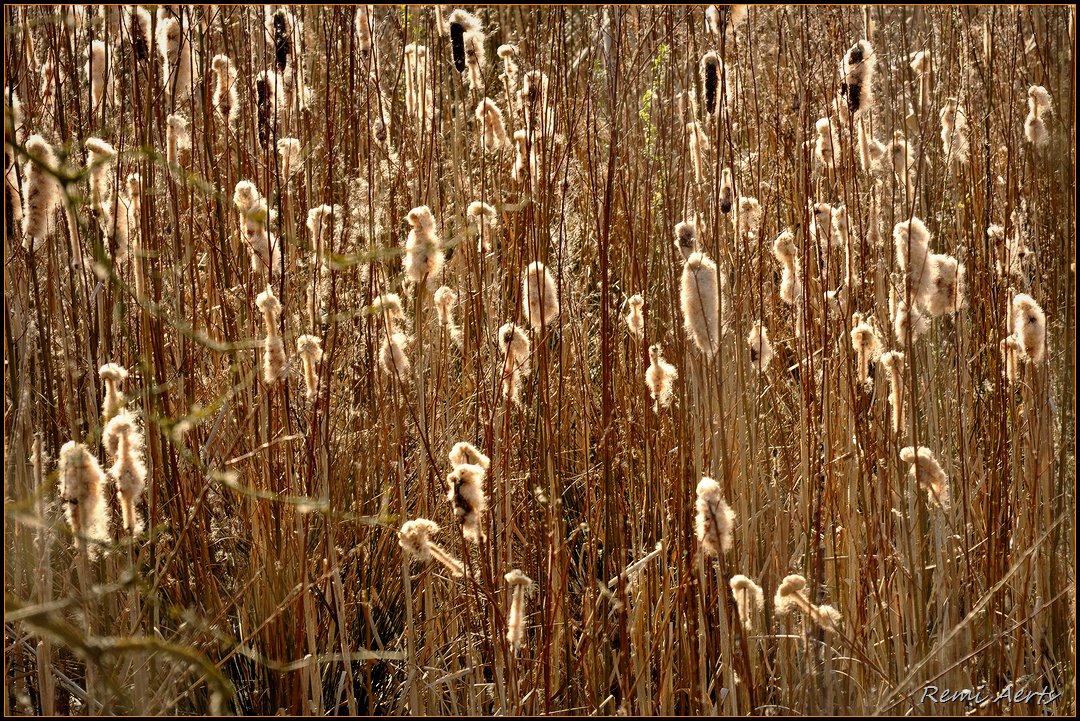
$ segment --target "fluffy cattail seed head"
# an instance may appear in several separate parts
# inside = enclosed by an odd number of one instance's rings
[[[1021,293],[1014,296],[1012,303],[1012,311],[1013,333],[1019,342],[1024,357],[1035,363],[1041,363],[1045,357],[1046,329],[1046,320],[1045,313],[1039,305],[1030,295]]]
[[[76,549],[86,551],[86,541],[91,540],[99,544],[108,541],[108,520],[105,503],[101,493],[105,480],[104,474],[97,460],[84,445],[70,441],[62,447],[59,458],[59,493],[64,504],[67,519],[75,536]],[[90,548],[90,556],[96,556],[100,549],[96,546]]]
[[[893,233],[897,264],[902,272],[907,274],[912,299],[922,304],[931,288],[931,276],[928,256],[930,233],[921,219],[914,217],[907,221],[901,221],[895,225]]]
[[[761,321],[756,321],[749,335],[747,340],[750,350],[750,354],[751,364],[761,373],[765,372],[773,356],[773,349],[769,338],[767,329],[762,325]]]
[[[763,589],[749,578],[740,574],[731,577],[729,584],[737,604],[740,620],[746,630],[753,630],[752,615],[755,610],[762,611],[764,604]]]
[[[487,507],[487,500],[484,488],[485,469],[480,465],[463,464],[455,467],[447,476],[448,497],[454,513],[462,527],[465,538],[474,542],[486,537],[481,524],[483,515]]]
[[[721,212],[726,214],[730,212],[734,206],[735,200],[732,172],[730,167],[722,168],[719,205]]]
[[[438,525],[429,519],[419,518],[404,523],[399,533],[399,544],[408,556],[423,561],[434,559],[448,569],[453,576],[460,577],[464,575],[463,565],[430,538],[440,530]]]
[[[506,132],[503,113],[496,103],[491,98],[484,98],[477,107],[475,111],[475,117],[481,123],[482,131],[482,146],[485,151],[495,151],[511,144]]]
[[[966,131],[966,115],[960,107],[956,98],[949,98],[940,112],[940,118],[942,127],[941,134],[944,155],[947,159],[960,164],[966,163],[968,159],[969,146]]]
[[[891,388],[889,398],[891,409],[892,431],[899,434],[904,424],[904,374],[904,367],[905,357],[902,351],[891,351],[884,353],[881,357],[881,363],[889,375]]]
[[[392,332],[386,337],[380,350],[380,366],[384,373],[392,378],[398,378],[401,382],[405,383],[411,371],[411,364],[406,354],[405,349],[409,342],[408,336],[401,332]]]
[[[129,533],[137,533],[141,531],[141,521],[138,516],[137,508],[138,500],[145,490],[146,468],[142,458],[144,443],[143,438],[134,421],[128,414],[122,413],[112,418],[107,424],[103,433],[104,444],[111,455],[116,459],[110,471],[112,478],[116,481],[124,527]]]
[[[531,351],[531,344],[528,337],[521,328],[512,323],[507,323],[500,327],[498,334],[499,347],[504,359],[502,375],[504,397],[510,400],[516,405],[521,406],[520,394],[522,377],[528,374],[530,365],[529,358]]]
[[[679,375],[673,365],[663,359],[661,344],[655,344],[649,347],[650,365],[646,372],[646,382],[657,409],[669,407],[673,393],[673,384]]]
[[[455,467],[468,464],[480,467],[486,472],[490,466],[490,459],[472,444],[467,442],[458,442],[453,447],[448,455],[451,464]]]
[[[444,257],[434,218],[428,206],[421,206],[411,210],[407,215],[411,228],[405,244],[406,254],[403,267],[407,276],[415,283],[420,283],[426,278],[433,279],[443,267]]]
[[[697,486],[696,517],[696,534],[703,550],[707,553],[717,554],[730,550],[732,543],[732,531],[735,518],[735,513],[722,498],[720,485],[713,478],[703,477]]]
[[[806,585],[806,580],[803,576],[794,574],[786,576],[778,587],[774,600],[774,609],[778,615],[783,616],[793,610],[805,610],[809,605],[803,594]]]
[[[675,229],[675,245],[682,255],[683,259],[685,260],[698,251],[698,243],[697,239],[698,231],[696,219],[690,219],[676,224]]]
[[[910,474],[927,493],[931,502],[940,507],[947,509],[950,504],[950,495],[946,475],[929,448],[922,446],[916,448],[909,446],[900,450],[900,457],[902,461],[911,465]]]
[[[1025,122],[1025,138],[1038,147],[1045,145],[1049,137],[1045,122],[1045,115],[1051,111],[1052,105],[1049,93],[1044,86],[1032,85],[1028,91],[1028,98],[1029,112]]]
[[[644,300],[641,295],[635,294],[629,298],[627,302],[628,308],[628,313],[625,317],[625,321],[629,332],[640,340],[644,338],[644,323],[643,310]]]
[[[524,633],[524,600],[526,595],[532,587],[533,581],[518,569],[514,569],[503,577],[512,590],[512,598],[510,610],[507,617],[507,634],[506,638],[515,652],[520,648]]]
[[[457,293],[447,286],[441,286],[435,293],[433,298],[440,325],[448,334],[453,343],[459,347],[463,345],[463,333],[454,320],[453,309],[458,299]]]
[[[105,384],[105,395],[102,415],[107,419],[113,417],[122,406],[124,401],[120,385],[128,378],[128,371],[120,365],[110,363],[100,366],[99,375]]]
[[[306,397],[310,400],[316,397],[318,389],[318,373],[316,367],[322,358],[321,339],[312,335],[302,335],[297,338],[297,352],[303,362],[306,393]]]
[[[541,330],[559,316],[560,309],[555,281],[546,266],[539,261],[535,261],[528,266],[524,275],[523,286],[523,295],[525,299],[524,311],[526,319],[534,330]]]
[[[682,277],[680,298],[685,330],[698,348],[707,358],[715,354],[719,346],[720,337],[719,326],[719,294],[717,266],[708,256],[699,252],[691,255],[685,263]]]

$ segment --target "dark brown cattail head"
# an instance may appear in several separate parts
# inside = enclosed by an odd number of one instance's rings
[[[716,108],[716,104],[717,90],[719,82],[719,75],[720,61],[715,51],[710,51],[704,55],[701,62],[702,74],[702,80],[704,88],[705,102],[705,107],[708,114],[715,114]]]

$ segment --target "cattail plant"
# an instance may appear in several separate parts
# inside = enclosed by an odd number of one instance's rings
[[[1013,333],[1018,341],[1022,352],[1022,356],[1033,363],[1040,363],[1045,359],[1046,320],[1044,312],[1037,302],[1028,294],[1022,293],[1014,296],[1011,306],[1012,312]]]
[[[692,218],[678,223],[675,227],[675,246],[683,256],[684,261],[698,251],[698,222],[696,218]]]
[[[930,284],[925,303],[926,312],[931,316],[955,313],[963,307],[966,271],[964,265],[958,262],[956,258],[947,255],[931,254],[928,260],[930,268]]]
[[[1004,229],[1001,225],[991,224],[987,229],[988,241],[994,249],[1003,249],[1004,261],[999,258],[996,263],[996,269],[999,276],[1010,276],[1025,282],[1024,264],[1030,253],[1025,238],[1018,228],[1014,226],[1013,233],[1006,238]]]
[[[307,216],[306,225],[311,240],[311,244],[315,251],[317,265],[322,266],[325,262],[325,257],[327,241],[330,237],[330,228],[333,221],[334,210],[332,206],[326,204],[309,209]]]
[[[239,119],[240,113],[240,105],[237,87],[237,72],[231,60],[227,55],[220,54],[213,57],[211,67],[215,74],[214,90],[212,98],[213,106],[229,128],[235,127]]]
[[[358,49],[365,56],[369,56],[372,49],[372,31],[373,11],[374,7],[371,5],[358,5],[356,9],[355,18],[354,22],[356,31]],[[442,18],[441,12],[437,10],[437,18]]]
[[[849,229],[849,221],[846,206],[840,205],[831,208],[831,224],[832,230],[830,238],[830,248],[848,248],[850,240]]]
[[[515,653],[519,650],[524,636],[525,618],[524,608],[526,596],[534,582],[519,569],[514,569],[503,577],[512,590],[512,597],[510,609],[507,618],[507,631],[506,638]]]
[[[833,216],[833,207],[827,203],[814,203],[811,208],[810,235],[820,247],[824,256],[832,249],[835,235],[832,228]]]
[[[854,313],[852,317],[852,328],[850,334],[852,347],[856,355],[856,365],[857,377],[860,384],[867,385],[870,380],[869,375],[870,367],[881,355],[881,342],[873,326],[859,313]]]
[[[900,457],[902,461],[911,465],[909,473],[926,492],[931,502],[944,509],[948,509],[950,502],[950,495],[947,476],[929,448],[923,446],[915,447],[908,446],[900,449]]]
[[[404,48],[405,66],[405,89],[406,111],[410,116],[417,117],[422,121],[433,116],[431,109],[432,99],[428,84],[428,59],[429,55],[427,46],[415,44],[409,44]]]
[[[406,254],[403,265],[406,276],[415,283],[419,284],[426,279],[431,283],[443,267],[444,256],[434,217],[427,205],[411,209],[407,216],[411,229],[406,241],[405,248]]]
[[[475,117],[481,123],[482,131],[482,148],[487,151],[496,151],[511,144],[506,132],[503,113],[494,101],[489,98],[484,98],[477,107],[475,111]]]
[[[953,162],[961,164],[968,162],[969,144],[966,132],[967,121],[965,112],[959,106],[957,98],[948,98],[945,105],[940,111],[941,133],[944,154],[946,158]]]
[[[252,270],[259,274],[277,268],[280,261],[280,251],[275,236],[266,228],[270,215],[266,203],[253,183],[249,181],[239,181],[235,187],[233,199],[239,213],[243,239],[250,253]]]
[[[732,532],[736,514],[721,497],[721,487],[713,478],[703,477],[697,487],[696,514],[696,535],[703,551],[708,554],[718,554],[730,550],[732,543]]]
[[[887,149],[895,176],[903,189],[905,202],[910,202],[913,197],[915,174],[915,160],[913,152],[902,131],[897,130]]]
[[[376,297],[369,310],[370,314],[383,320],[388,331],[401,330],[407,329],[407,320],[400,297],[393,292]]]
[[[755,197],[744,197],[740,196],[738,202],[737,223],[739,231],[746,234],[748,238],[756,238],[759,221],[761,216],[760,203]]]
[[[893,233],[897,264],[901,272],[906,273],[912,299],[921,304],[925,302],[927,295],[931,289],[931,277],[929,261],[929,246],[930,234],[922,220],[913,216],[910,220],[902,221],[896,224]]]
[[[717,36],[722,32],[722,28],[719,10],[715,5],[710,5],[705,9],[706,31]]]
[[[1047,142],[1049,136],[1045,122],[1045,114],[1051,111],[1052,107],[1050,94],[1044,86],[1034,85],[1028,88],[1028,100],[1029,112],[1024,123],[1025,138],[1031,143],[1038,147],[1044,146]]]
[[[857,125],[857,133],[860,156],[860,165],[865,173],[876,173],[882,166],[883,159],[887,153],[887,148],[884,144],[872,137],[866,121],[860,120]]]
[[[442,286],[434,293],[434,302],[440,325],[447,333],[452,342],[460,348],[463,344],[463,332],[456,324],[453,313],[453,306],[457,303],[458,297],[457,293],[447,286]]]
[[[84,144],[87,151],[87,169],[89,177],[90,193],[90,208],[97,213],[104,213],[111,200],[112,187],[111,178],[112,172],[115,166],[116,150],[112,145],[96,137],[90,137]]]
[[[300,142],[297,138],[287,137],[279,140],[277,146],[281,161],[281,175],[286,182],[299,167],[300,163],[300,151],[301,147]]]
[[[470,88],[478,92],[483,86],[482,72],[486,64],[486,55],[484,45],[486,38],[478,20],[473,17],[473,26],[465,31],[462,38],[464,46],[466,68],[468,72],[467,76]]]
[[[699,252],[691,255],[685,263],[681,281],[680,300],[685,330],[699,350],[708,358],[715,354],[719,346],[720,336],[719,327],[719,295],[717,267],[715,262],[703,253]]]
[[[455,9],[448,18],[453,59],[456,70],[461,73],[467,69],[467,47],[466,34],[480,29],[480,22],[473,14],[461,9]]]
[[[734,188],[731,167],[726,167],[722,169],[719,203],[719,206],[722,213],[726,214],[730,212],[734,206],[735,200]]]
[[[107,420],[113,417],[121,408],[124,402],[121,386],[128,376],[127,370],[118,364],[108,363],[101,366],[99,370],[99,376],[105,385],[105,394],[103,402],[102,416]]]
[[[462,563],[430,538],[440,531],[438,524],[428,519],[418,518],[404,523],[399,532],[399,544],[408,557],[423,561],[427,561],[433,559],[443,565],[454,577],[460,577],[464,575]]]
[[[691,161],[694,171],[696,183],[701,183],[704,176],[704,153],[709,147],[708,140],[706,135],[697,121],[691,121],[686,123],[686,127],[688,134],[688,144]]]
[[[899,434],[904,424],[904,370],[905,357],[902,351],[891,351],[882,354],[880,361],[890,378],[890,393],[888,398],[891,409],[892,432]]]
[[[129,228],[132,245],[132,253],[134,270],[136,297],[140,299],[145,299],[145,291],[142,265],[143,259],[139,230],[141,217],[141,208],[142,186],[141,176],[137,173],[130,173],[127,180],[129,203]]]
[[[527,321],[534,331],[542,331],[545,326],[555,320],[559,315],[560,309],[555,281],[546,266],[539,261],[535,261],[527,267],[523,280],[524,313]]]
[[[763,589],[747,576],[739,574],[731,577],[729,584],[736,601],[741,623],[747,631],[753,631],[752,615],[755,610],[760,612],[764,605]]]
[[[90,47],[86,69],[90,82],[93,113],[97,114],[107,96],[108,102],[113,103],[113,95],[110,70],[109,69],[109,54],[106,44],[100,40],[94,40]]]
[[[636,294],[627,299],[628,312],[624,319],[626,323],[628,331],[639,340],[643,340],[644,336],[644,322],[643,311],[644,299],[640,294]]]
[[[673,385],[678,376],[676,368],[662,357],[662,348],[660,344],[655,344],[649,347],[650,365],[646,372],[646,383],[655,402],[655,409],[666,408],[670,405],[673,395]]]
[[[760,374],[765,372],[773,356],[773,351],[767,330],[761,321],[756,321],[747,339],[750,350],[751,363]]]
[[[774,608],[778,616],[784,616],[794,610],[801,611],[817,625],[826,631],[835,631],[840,622],[840,614],[833,606],[829,605],[816,606],[809,601],[805,595],[806,581],[804,577],[799,575],[790,575],[785,577],[778,587],[774,600]]]
[[[1004,368],[1003,373],[1009,385],[1014,385],[1017,379],[1019,364],[1023,351],[1021,346],[1015,335],[1010,335],[1001,341],[1000,346]]]
[[[84,445],[69,441],[62,447],[59,457],[59,495],[65,506],[66,516],[75,538],[76,549],[94,557],[101,551],[98,545],[87,548],[87,541],[92,541],[96,544],[106,543],[109,537],[107,508],[102,495],[105,476],[97,460]]]
[[[925,109],[930,102],[932,69],[931,56],[928,50],[914,52],[910,57],[910,67],[916,74],[920,82],[919,107]]]
[[[802,298],[802,273],[801,262],[798,257],[793,234],[790,229],[786,229],[778,235],[773,244],[773,254],[782,267],[782,276],[779,291],[781,301],[792,306]]]
[[[842,67],[841,97],[845,100],[848,111],[853,118],[872,107],[872,84],[876,61],[876,56],[873,48],[867,40],[863,39],[853,45],[844,56]]]
[[[906,347],[910,337],[912,342],[917,338],[929,331],[929,320],[922,314],[917,305],[910,306],[903,298],[902,292],[898,293],[895,289],[890,289],[890,306],[893,330],[897,343],[902,347]]]
[[[131,5],[126,7],[125,30],[131,46],[134,58],[140,62],[149,60],[151,43],[151,26],[152,22],[150,14],[146,9],[138,5]]]
[[[708,51],[701,59],[702,86],[704,90],[705,110],[711,116],[716,113],[717,95],[721,72],[722,62],[715,51]]]
[[[525,116],[525,127],[529,136],[535,139],[539,137],[549,137],[553,135],[555,123],[554,108],[551,102],[549,90],[549,79],[546,74],[537,70],[524,73],[522,88],[519,92],[519,97]]]
[[[512,178],[517,182],[522,182],[526,176],[531,177],[536,183],[536,160],[535,149],[530,146],[526,129],[516,130],[514,136],[516,155],[515,163],[512,170]]]
[[[190,150],[192,146],[188,120],[182,114],[170,114],[167,118],[166,131],[167,153],[167,162],[172,166],[180,163],[180,150]]]
[[[178,18],[170,17],[167,9],[159,7],[157,24],[158,46],[163,62],[163,71],[162,76],[167,96],[171,99],[173,106],[178,106],[190,95],[192,78],[192,47],[190,41],[190,27],[184,26]]]
[[[836,134],[828,117],[818,119],[815,124],[817,135],[815,143],[815,156],[826,172],[835,168],[835,150],[837,146]]]
[[[397,378],[404,384],[411,371],[411,363],[408,358],[405,350],[410,341],[409,337],[405,333],[398,331],[392,332],[388,331],[380,350],[380,366],[384,374],[393,378]]]
[[[487,500],[484,487],[485,470],[481,465],[464,464],[454,467],[447,477],[447,498],[450,502],[455,516],[461,525],[465,539],[477,542],[486,537],[481,524],[483,515],[487,507]]]
[[[297,338],[297,352],[303,364],[307,400],[312,400],[317,396],[319,379],[316,367],[321,360],[323,355],[320,338],[312,335],[302,335]]]
[[[498,221],[497,211],[492,205],[479,201],[475,201],[469,204],[466,214],[475,229],[478,239],[478,251],[483,253],[490,252],[492,248],[492,236]]]
[[[497,55],[503,62],[503,76],[506,90],[512,110],[516,111],[520,109],[521,98],[517,88],[518,82],[519,68],[514,58],[518,52],[517,46],[509,43],[498,46]]]
[[[531,344],[528,337],[521,328],[512,323],[507,323],[500,327],[498,334],[499,349],[504,359],[502,373],[503,396],[519,407],[523,404],[520,397],[522,377],[529,374],[531,348]]]
[[[256,299],[256,306],[263,313],[266,330],[266,337],[264,343],[263,370],[263,380],[270,386],[286,375],[286,358],[283,341],[278,332],[278,323],[282,308],[280,303],[274,294],[271,286],[267,285],[266,290],[260,293]]]
[[[490,459],[478,449],[470,443],[466,442],[458,442],[453,447],[448,455],[450,462],[454,468],[463,465],[471,465],[480,467],[486,472],[490,466]]]
[[[24,183],[23,232],[25,236],[24,245],[29,250],[36,250],[46,238],[52,227],[52,215],[59,201],[60,188],[53,171],[58,169],[58,160],[52,147],[39,135],[31,135],[26,142],[25,147],[28,157],[24,171]]]
[[[117,493],[121,508],[124,528],[128,533],[136,534],[142,531],[142,524],[137,512],[138,501],[144,491],[147,471],[143,459],[144,440],[132,417],[126,413],[120,413],[112,418],[106,425],[103,434],[103,444],[110,456],[114,458],[114,464],[108,472],[117,484]]]

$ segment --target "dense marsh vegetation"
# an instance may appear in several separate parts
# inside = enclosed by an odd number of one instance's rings
[[[5,712],[29,714],[965,714],[1075,713],[1075,9],[1064,7],[602,7],[5,6]],[[980,690],[991,702],[925,700],[925,687]],[[1061,694],[1046,704],[993,697],[1009,687]]]

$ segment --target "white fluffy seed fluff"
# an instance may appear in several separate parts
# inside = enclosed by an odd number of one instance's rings
[[[279,140],[277,144],[278,151],[281,163],[281,172],[282,178],[286,180],[292,176],[300,167],[300,157],[301,145],[299,139],[292,137],[287,137]]]
[[[102,492],[105,481],[105,476],[97,460],[84,445],[69,441],[62,447],[59,457],[59,494],[65,506],[66,517],[75,537],[76,549],[87,552],[87,540],[100,544],[108,541],[108,515]],[[95,545],[89,548],[89,555],[94,558],[101,549]]]
[[[893,233],[897,265],[901,271],[907,275],[912,299],[922,305],[931,289],[931,276],[929,258],[929,249],[930,233],[921,219],[913,217],[909,220],[896,223]]]
[[[910,67],[914,71],[920,82],[920,94],[919,99],[920,108],[926,108],[930,100],[931,90],[932,66],[931,55],[928,50],[916,51],[910,55]]]
[[[947,255],[931,254],[928,261],[930,268],[930,285],[925,304],[925,309],[930,316],[937,316],[955,313],[963,307],[966,274],[964,265],[959,263],[956,258]]]
[[[471,443],[465,442],[458,442],[453,447],[448,455],[450,461],[453,467],[457,467],[466,464],[480,467],[486,471],[490,468],[490,459]]]
[[[816,241],[824,254],[832,247],[833,229],[832,231],[833,207],[827,203],[815,203],[811,205],[810,235]]]
[[[323,353],[321,346],[321,339],[312,335],[302,335],[297,338],[297,352],[303,362],[306,396],[310,401],[317,396],[319,379],[317,365],[322,359]]]
[[[522,378],[529,373],[530,362],[531,344],[528,337],[521,328],[512,323],[507,323],[500,327],[498,334],[498,340],[500,351],[503,356],[502,383],[504,397],[520,407],[522,403],[520,398]]]
[[[534,582],[519,569],[514,569],[503,577],[512,590],[512,597],[510,610],[507,616],[507,640],[515,653],[519,650],[524,636],[525,618],[524,608],[526,596]]]
[[[714,355],[719,347],[720,336],[719,327],[719,293],[717,267],[714,261],[703,253],[698,252],[691,255],[685,263],[681,281],[680,298],[685,330],[700,351],[707,357]]]
[[[849,244],[850,236],[848,213],[845,206],[841,206],[832,207],[832,231],[830,244],[832,248],[847,248]]]
[[[395,293],[389,293],[376,297],[369,309],[369,314],[384,322],[389,331],[407,329],[407,322],[400,296]]]
[[[369,55],[372,47],[372,16],[373,6],[369,5],[358,5],[356,10],[355,19],[355,26],[357,38],[357,44],[358,48],[362,54]],[[441,11],[436,17],[441,18]]]
[[[267,285],[265,290],[256,297],[256,306],[263,313],[266,332],[264,343],[263,366],[263,379],[269,385],[275,383],[283,377],[287,371],[286,357],[283,342],[278,332],[278,320],[282,310],[280,302],[274,294],[271,286]]]
[[[124,25],[124,31],[131,45],[136,60],[140,62],[145,61],[149,58],[151,43],[151,26],[152,22],[150,14],[145,8],[137,5],[132,5],[127,8],[128,13]]]
[[[474,201],[467,207],[467,215],[478,237],[477,247],[479,252],[485,253],[491,251],[493,235],[498,222],[497,212],[494,207],[481,201]]]
[[[850,334],[852,346],[856,356],[856,371],[859,382],[864,385],[870,383],[869,372],[871,366],[881,355],[881,342],[873,326],[859,313],[854,313],[852,319],[852,328]]]
[[[109,472],[117,486],[117,493],[121,508],[124,527],[128,533],[140,533],[142,524],[137,511],[138,501],[145,489],[146,469],[143,459],[144,440],[133,418],[128,413],[122,413],[113,417],[107,424],[103,432],[103,444],[114,459],[114,463]]]
[[[704,165],[705,161],[704,154],[709,147],[708,138],[697,121],[691,121],[686,124],[686,128],[688,135],[688,144],[691,161],[695,176],[695,182],[702,183],[704,176]]]
[[[159,8],[158,27],[157,31],[159,50],[163,60],[162,76],[166,92],[175,106],[180,106],[190,93],[192,78],[192,52],[190,40],[190,28],[184,28],[178,19],[162,13],[163,8]]]
[[[807,610],[810,606],[803,593],[806,586],[806,579],[800,575],[793,574],[786,576],[778,587],[774,599],[774,609],[777,615],[784,616],[794,610]]]
[[[166,130],[167,152],[167,161],[171,164],[176,164],[180,162],[180,151],[191,149],[192,145],[188,120],[182,114],[171,114],[167,116]]]
[[[626,323],[629,333],[639,340],[644,339],[644,322],[643,312],[644,298],[639,294],[635,294],[627,300],[628,312],[624,319]]]
[[[949,98],[940,112],[940,119],[942,127],[941,134],[944,156],[951,162],[962,164],[968,161],[969,145],[966,130],[967,121],[965,111],[959,106],[957,98]]]
[[[90,204],[92,210],[99,212],[110,202],[115,192],[115,180],[113,173],[115,167],[116,151],[114,147],[105,141],[95,137],[91,137],[85,141],[85,147],[87,151],[87,166],[90,188]]]
[[[433,280],[443,268],[444,257],[434,217],[427,205],[411,209],[407,217],[411,227],[405,246],[406,253],[403,265],[404,271],[409,279],[418,284],[427,279]]]
[[[331,239],[331,227],[333,220],[334,211],[332,206],[324,204],[310,209],[307,214],[306,227],[309,233],[310,243],[316,254],[316,259],[320,262],[325,262],[325,254],[328,243]]]
[[[211,66],[215,74],[215,80],[212,101],[217,112],[230,128],[235,126],[239,119],[240,113],[240,105],[237,87],[237,72],[230,58],[222,53],[213,57]]]
[[[1049,136],[1045,121],[1045,115],[1051,111],[1052,105],[1050,94],[1044,86],[1032,85],[1028,90],[1028,102],[1029,112],[1024,124],[1025,138],[1038,147],[1044,146],[1048,140]]]
[[[798,257],[792,230],[786,229],[778,235],[773,244],[773,254],[782,267],[782,276],[779,291],[780,300],[790,306],[801,300],[803,291],[801,278],[802,274],[801,262]]]
[[[438,524],[428,519],[418,518],[404,523],[399,533],[399,544],[408,557],[423,561],[434,559],[448,569],[453,576],[460,577],[464,575],[464,570],[461,562],[452,556],[430,538],[440,531]]]
[[[478,542],[486,537],[482,525],[482,519],[487,507],[487,500],[484,487],[485,470],[481,465],[463,464],[454,467],[447,477],[447,498],[467,540]]]
[[[880,361],[890,378],[890,389],[889,400],[891,411],[892,429],[895,435],[900,433],[904,423],[904,369],[905,357],[902,351],[891,351],[883,354]]]
[[[276,270],[280,263],[280,250],[276,237],[266,229],[270,216],[265,200],[261,195],[255,185],[249,181],[241,181],[235,186],[233,200],[239,213],[241,233],[241,237],[249,251],[253,271],[261,275],[272,269]]]
[[[722,169],[719,203],[719,206],[722,213],[729,213],[734,206],[735,200],[735,195],[733,182],[732,171],[730,167],[726,167]]]
[[[511,144],[506,132],[503,113],[496,103],[491,98],[484,98],[475,109],[475,116],[481,125],[482,148],[487,151],[493,151],[498,150]]]
[[[756,238],[761,215],[760,204],[756,198],[752,197],[739,197],[738,204],[737,222],[739,231],[746,234],[750,238]]]
[[[679,222],[675,227],[675,247],[679,250],[685,262],[691,255],[698,252],[698,226],[696,218]]]
[[[763,589],[751,579],[744,575],[739,574],[731,577],[729,584],[737,604],[740,620],[745,629],[749,631],[753,629],[753,612],[762,610],[764,605]]]
[[[1022,293],[1014,296],[1011,306],[1012,310],[1013,334],[1018,341],[1024,357],[1034,363],[1040,363],[1045,359],[1046,329],[1046,319],[1044,311],[1030,295]]]
[[[103,402],[102,416],[107,419],[111,418],[123,407],[124,400],[121,386],[128,376],[127,370],[118,364],[108,363],[101,366],[99,370],[99,376],[105,385],[105,394]]]
[[[540,137],[552,137],[555,131],[555,109],[550,94],[550,84],[548,76],[540,71],[535,70],[525,73],[519,97],[525,116],[525,126],[529,135],[534,138],[534,142],[538,142]]]
[[[662,357],[662,348],[660,344],[655,344],[649,347],[650,365],[646,372],[646,383],[649,389],[657,410],[668,407],[672,401],[674,382],[678,376],[676,368]]]
[[[92,108],[94,113],[98,113],[107,94],[110,101],[112,100],[111,75],[108,67],[109,53],[106,44],[100,40],[94,40],[91,44],[86,68],[91,88]]]
[[[1000,348],[1002,354],[1003,368],[1003,374],[1010,385],[1016,384],[1018,369],[1021,357],[1022,351],[1020,343],[1014,335],[1010,335],[1001,341]]]
[[[405,349],[409,342],[407,334],[400,332],[387,333],[380,350],[380,366],[383,372],[389,377],[399,379],[402,384],[407,384],[411,369],[411,363],[407,357]]]
[[[835,168],[835,149],[837,145],[836,137],[829,118],[821,118],[816,121],[815,128],[818,134],[815,143],[815,156],[821,164],[824,170]]]
[[[456,346],[461,347],[463,343],[463,333],[456,323],[453,314],[453,309],[457,302],[458,296],[456,292],[447,286],[441,286],[434,294],[434,302],[440,325],[447,333],[451,340]]]
[[[769,338],[767,328],[758,320],[752,328],[747,340],[750,351],[750,357],[751,363],[759,373],[765,373],[773,356],[773,349]]]
[[[841,93],[846,102],[847,110],[853,118],[872,108],[873,97],[872,90],[874,72],[876,65],[876,54],[870,43],[862,38],[850,48],[844,57],[841,70],[842,78]]]
[[[895,338],[899,346],[904,347],[908,346],[908,338],[911,333],[911,342],[929,331],[929,321],[916,306],[910,308],[906,302],[896,290],[890,290],[890,297],[892,316],[892,325]]]
[[[556,284],[547,267],[541,261],[535,261],[527,267],[523,280],[524,315],[533,330],[541,330],[558,318],[560,312]]]
[[[696,534],[702,549],[705,553],[718,554],[730,550],[732,543],[732,532],[736,514],[723,499],[720,485],[713,478],[703,477],[697,487],[696,514]]]
[[[950,506],[950,494],[948,486],[948,478],[930,449],[920,445],[917,450],[913,447],[909,446],[900,450],[900,457],[902,461],[911,465],[909,473],[927,493],[929,499],[933,504],[945,509]]]
[[[916,160],[911,148],[902,131],[897,130],[887,150],[894,174],[904,191],[906,200],[911,200],[914,189],[914,175]]]

